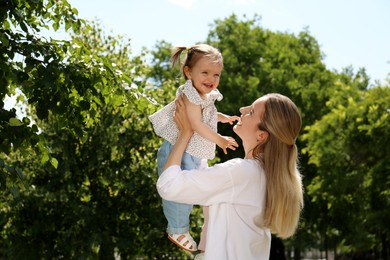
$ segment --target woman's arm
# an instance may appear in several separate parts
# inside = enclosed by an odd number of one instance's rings
[[[185,105],[183,96],[177,98],[176,102],[176,108],[174,114],[174,119],[179,130],[178,138],[168,158],[163,170],[164,170],[173,165],[181,165],[182,156],[193,133],[191,125],[187,116],[187,110]]]

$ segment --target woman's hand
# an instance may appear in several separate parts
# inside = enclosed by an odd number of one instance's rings
[[[177,139],[168,158],[163,170],[164,170],[173,165],[181,165],[182,158],[183,154],[192,135],[193,131],[187,115],[186,107],[184,101],[184,97],[180,95],[175,102],[176,108],[173,116],[177,126],[179,130],[179,134]]]
[[[175,103],[176,107],[174,114],[174,119],[180,133],[190,133],[192,136],[193,130],[189,121],[187,114],[186,106],[184,100],[185,96],[181,96],[176,99]]]

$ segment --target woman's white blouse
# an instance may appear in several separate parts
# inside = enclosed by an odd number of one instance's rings
[[[213,131],[217,132],[217,110],[215,106],[215,101],[220,101],[223,97],[221,93],[216,89],[209,93],[206,99],[202,99],[190,80],[187,80],[185,84],[179,87],[176,93],[176,96],[183,94],[189,99],[189,101],[202,107],[202,122],[206,123]],[[177,139],[178,134],[178,130],[173,118],[173,114],[175,109],[175,101],[173,101],[149,117],[154,129],[155,133],[169,142],[174,145]],[[195,132],[189,141],[186,152],[200,159],[213,159],[215,155],[216,144],[212,142]]]
[[[256,160],[240,159],[233,159],[203,170],[181,170],[180,166],[174,165],[165,170],[159,178],[157,184],[157,189],[160,195],[164,199],[182,203],[204,205],[209,206],[209,222],[206,245],[205,259],[222,259],[226,260],[241,259],[249,260],[254,259],[269,259],[271,240],[270,229],[257,227],[254,223],[254,219],[263,213],[265,201],[266,183],[265,173]]]

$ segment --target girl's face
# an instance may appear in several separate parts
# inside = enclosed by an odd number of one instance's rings
[[[243,142],[244,149],[247,150],[253,149],[259,142],[264,142],[268,137],[268,133],[259,129],[258,127],[260,123],[264,113],[265,109],[265,105],[266,99],[263,97],[258,99],[250,106],[240,108],[241,115],[240,119],[233,129],[236,134],[240,137]]]
[[[188,79],[190,79],[200,95],[200,96],[204,97],[212,91],[218,87],[222,70],[222,65],[214,62],[206,57],[201,57],[194,67],[190,68],[186,66],[184,69],[184,71]]]

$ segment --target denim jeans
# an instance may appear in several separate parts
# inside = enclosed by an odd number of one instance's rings
[[[193,207],[193,205],[178,203],[162,199],[163,211],[168,223],[167,232],[173,234],[181,234],[189,231],[189,217]],[[167,141],[165,141],[159,149],[157,154],[158,168],[158,175],[160,176],[170,153],[173,147],[174,146]],[[184,153],[181,164],[181,168],[184,170],[198,169],[201,165],[202,160],[187,153]]]

